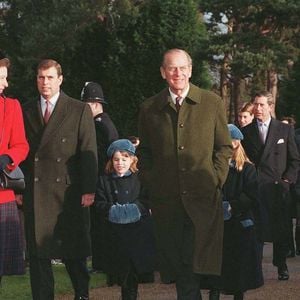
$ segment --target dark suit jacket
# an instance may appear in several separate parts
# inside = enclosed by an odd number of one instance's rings
[[[95,128],[91,111],[87,104],[69,97],[61,92],[54,110],[46,126],[44,124],[39,101],[29,102],[23,106],[26,135],[30,146],[30,152],[24,166],[24,170],[27,183],[24,200],[26,229],[30,253],[47,258],[56,257],[75,258],[90,255],[89,220],[89,209],[81,207],[81,195],[95,192],[97,176],[97,157]]]
[[[294,131],[292,127],[279,121],[272,119],[270,124],[265,146],[261,142],[259,136],[258,128],[256,118],[252,123],[240,129],[244,135],[242,143],[249,158],[255,165],[258,173],[260,209],[262,236],[263,240],[268,241],[273,241],[283,237],[286,233],[285,229],[286,225],[286,215],[288,215],[288,208],[286,195],[289,189],[289,184],[282,180],[287,179],[291,184],[296,181],[299,164],[299,156],[295,142],[294,135]]]

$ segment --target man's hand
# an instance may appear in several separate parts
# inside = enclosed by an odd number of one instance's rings
[[[94,202],[95,194],[85,194],[81,196],[83,197],[82,198],[81,203],[83,207],[87,207],[91,206]]]

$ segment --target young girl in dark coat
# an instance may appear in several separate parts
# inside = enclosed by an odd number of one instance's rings
[[[250,289],[254,289],[263,285],[263,280],[262,267],[258,241],[256,233],[257,230],[254,215],[255,208],[257,205],[257,175],[255,167],[249,160],[241,144],[243,136],[240,130],[234,124],[229,124],[228,128],[231,136],[233,149],[233,154],[229,163],[230,165],[229,172],[225,183],[223,187],[224,228],[223,253],[223,260],[221,277],[219,289],[214,289],[210,291],[210,300],[219,300],[220,290],[227,294],[232,294],[235,300],[242,300],[244,296],[244,292]]]
[[[122,300],[133,300],[137,298],[138,282],[138,276],[142,274],[154,271],[155,263],[154,239],[151,216],[145,200],[137,174],[137,159],[134,146],[128,139],[121,139],[113,142],[108,148],[107,153],[109,160],[106,166],[106,175],[100,176],[97,187],[96,198],[96,204],[99,214],[103,221],[105,235],[104,240],[106,258],[103,267],[105,272],[118,278],[118,282],[121,287]]]

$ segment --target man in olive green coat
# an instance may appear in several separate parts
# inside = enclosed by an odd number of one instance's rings
[[[231,155],[231,142],[228,132],[223,101],[214,93],[198,88],[189,82],[192,71],[192,61],[188,53],[179,49],[172,49],[165,53],[160,71],[162,76],[168,83],[169,87],[147,100],[141,105],[139,120],[139,136],[141,141],[139,151],[141,178],[150,193],[151,205],[154,218],[161,275],[164,282],[176,281],[178,299],[201,299],[200,282],[198,274],[219,275],[221,270],[223,231],[223,216],[220,190],[227,176],[229,159]]]
[[[88,290],[89,276],[86,266],[86,257],[91,255],[89,228],[89,206],[93,203],[97,177],[97,157],[95,127],[91,111],[88,105],[69,97],[60,90],[63,77],[60,64],[53,60],[44,60],[38,65],[37,84],[41,96],[38,100],[25,104],[23,108],[26,134],[30,147],[30,153],[23,167],[26,179],[26,190],[24,196],[24,206],[27,243],[29,251],[30,275],[33,300],[54,300],[54,280],[51,265],[51,258],[62,258],[75,290],[75,299],[88,299]]]

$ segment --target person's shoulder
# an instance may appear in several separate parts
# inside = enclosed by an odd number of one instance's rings
[[[111,182],[112,178],[111,174],[103,173],[102,174],[98,176],[98,185],[103,185],[104,183],[107,184],[110,182]]]
[[[84,102],[69,96],[63,92],[61,92],[59,98],[63,100],[64,101],[65,101],[71,105],[74,105],[76,107],[85,107],[87,104]]]
[[[29,100],[22,104],[23,111],[24,110],[29,110],[34,107],[37,107],[37,101],[39,100],[35,99],[37,100]]]
[[[217,94],[213,91],[208,89],[202,88],[192,83],[190,83],[190,91],[191,93],[196,92],[200,93],[204,96],[211,97],[217,100],[222,100],[222,98]]]
[[[271,123],[272,121],[273,126],[275,126],[283,132],[289,132],[293,131],[294,133],[294,131],[291,125],[285,123],[276,119],[272,118],[272,119]]]
[[[148,98],[144,101],[141,104],[141,108],[148,108],[154,105],[156,105],[158,101],[161,101],[161,99],[167,97],[169,93],[168,90],[168,88],[165,88],[158,93]]]
[[[243,134],[246,134],[250,132],[250,130],[251,132],[254,126],[255,128],[255,125],[256,119],[253,119],[253,121],[245,126],[243,127],[241,127],[239,128]]]
[[[8,109],[6,110],[14,113],[17,113],[18,115],[18,111],[21,111],[21,105],[18,99],[9,97],[6,97],[4,101],[5,105],[5,109]]]
[[[88,104],[84,102],[77,99],[73,98],[69,96],[63,92],[61,92],[59,97],[59,101],[63,101],[67,106],[68,111],[73,112],[73,114],[78,115],[78,116],[83,114],[87,116],[86,112],[92,116],[91,111]]]
[[[255,166],[252,162],[246,161],[244,164],[244,165],[243,169],[248,170],[256,170]]]
[[[224,105],[224,102],[222,98],[214,92],[210,90],[202,88],[199,87],[191,83],[190,84],[190,89],[187,97],[196,102],[202,103],[206,105],[219,105],[223,103]]]
[[[17,98],[7,97],[6,96],[5,101],[6,105],[9,106],[13,107],[18,106],[20,106],[20,103],[18,99]]]

